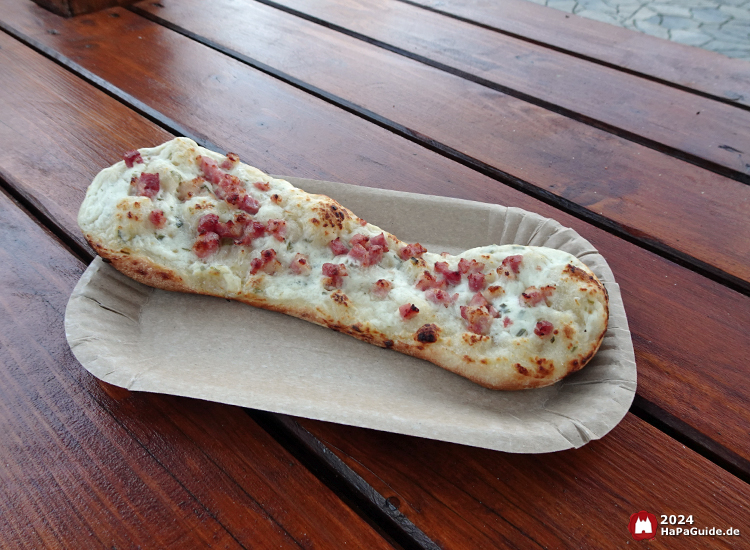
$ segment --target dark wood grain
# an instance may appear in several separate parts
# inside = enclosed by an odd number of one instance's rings
[[[117,84],[135,92],[146,102],[194,131],[206,132],[218,146],[238,152],[244,160],[274,173],[357,183],[373,187],[419,192],[516,206],[557,219],[590,240],[608,260],[622,289],[634,339],[639,370],[639,394],[676,418],[680,418],[717,445],[717,452],[750,460],[750,413],[745,406],[750,392],[750,384],[744,367],[749,348],[745,327],[750,326],[750,299],[581,221],[325,103],[126,12],[118,12],[123,51],[100,48],[101,59],[90,58],[91,67],[118,66]],[[127,108],[18,45],[25,55],[8,65],[8,86],[0,89],[4,125],[17,128],[0,164],[13,167],[17,186],[56,212],[56,203],[69,205],[61,220],[72,236],[79,233],[74,221],[77,206],[66,195],[80,196],[96,171],[109,163],[101,160],[103,153],[116,159],[117,150],[94,150],[99,117],[128,121]],[[61,143],[78,138],[87,147],[53,149],[61,165],[88,166],[88,176],[62,170],[53,172],[37,166],[42,136],[15,125],[16,117],[41,117],[35,128],[44,126],[46,116],[56,121]],[[111,130],[126,142],[152,126],[134,116],[131,123]],[[129,28],[153,45],[139,56],[126,47],[139,41],[126,42]],[[60,34],[49,42],[63,49],[76,38],[59,22]],[[178,59],[178,71],[152,58],[147,51],[159,51],[166,59]],[[47,113],[37,114],[28,105],[54,105]],[[11,41],[1,44],[0,54],[11,55]],[[94,26],[112,18],[107,14],[98,14]],[[17,67],[36,66],[33,75]],[[97,103],[97,111],[79,107]],[[64,102],[65,94],[79,100]],[[53,87],[44,83],[61,81]]]
[[[259,45],[256,54],[272,56],[273,61],[331,92],[352,94],[352,102],[375,101],[388,116],[395,110],[416,126],[419,135],[443,134],[473,157],[485,155],[493,170],[509,170],[512,177],[542,193],[551,192],[568,204],[650,246],[669,250],[687,261],[697,261],[702,269],[715,270],[750,288],[750,267],[744,259],[750,252],[748,186],[717,175],[547,111],[314,25],[264,6],[250,6],[258,12],[243,9],[218,21],[211,19],[221,39]],[[5,17],[36,38],[60,48],[62,52],[116,86],[147,103],[167,98],[188,103],[217,101],[216,94],[244,85],[249,73],[221,57],[216,60],[228,73],[221,75],[210,65],[191,67],[169,60],[190,58],[192,46],[175,39],[159,27],[125,16],[111,18],[117,11],[85,17],[66,24],[29,9],[29,5],[11,4]],[[258,32],[239,38],[249,25],[231,27],[225,21],[241,21],[252,14],[258,29],[275,29],[277,35]],[[125,66],[133,70],[145,69],[149,63],[152,76],[146,87],[129,78]],[[305,51],[284,49],[293,42],[288,36],[300,36]],[[395,83],[409,96],[388,101]],[[45,29],[65,26],[65,33],[49,35]],[[120,57],[118,64],[100,62],[102,56]],[[482,90],[480,97],[472,97],[464,85]],[[186,87],[188,78],[201,78],[199,86]],[[224,107],[252,102],[255,98],[245,97]],[[306,59],[298,57],[310,50],[313,43],[317,52]],[[329,61],[343,51],[348,60]],[[208,18],[193,15],[190,25]],[[578,135],[579,129],[603,134]],[[328,60],[326,68],[316,65],[316,60]],[[118,33],[118,42],[109,41],[112,32]],[[427,88],[414,91],[417,80]],[[294,29],[280,34],[283,26],[291,25]],[[230,123],[236,128],[238,117],[233,116]],[[210,126],[212,120],[204,120],[200,127]],[[376,57],[359,59],[355,54]],[[197,90],[185,98],[187,89]],[[394,74],[401,80],[392,82]]]
[[[629,544],[654,548],[746,548],[746,530],[750,520],[750,487],[630,414],[609,435],[582,448],[544,455],[515,455],[303,419],[296,420],[320,440],[443,549],[484,548],[568,548],[582,549],[627,548]],[[627,529],[628,517],[643,509],[658,515],[692,514],[696,527],[740,528],[741,537],[668,537],[658,535],[654,541],[635,543]],[[640,450],[649,448],[644,456]]]
[[[47,10],[64,17],[69,17],[84,14],[101,10],[115,6],[126,6],[135,2],[135,0],[32,0]]]
[[[279,446],[239,408],[174,397],[125,392],[101,386],[74,360],[64,336],[63,317],[69,295],[85,266],[0,193],[0,274],[4,290],[0,299],[0,417],[3,427],[0,437],[0,458],[2,462],[0,512],[0,546],[18,548],[158,547],[163,548],[245,548],[257,545],[285,548],[390,547],[378,534]],[[148,134],[148,123],[130,119],[131,136]],[[83,148],[60,155],[62,163],[78,157]],[[47,175],[59,184],[58,174],[66,173],[62,167]],[[7,52],[7,37],[0,37],[0,53]],[[36,166],[44,174],[45,166]]]
[[[521,0],[505,0],[498,2],[491,0],[404,0],[411,3],[427,7],[504,32],[612,66],[704,93],[739,105],[750,106],[750,69],[744,60],[729,58],[713,52],[683,45],[581,17]]]
[[[355,1],[333,0],[276,0],[271,3],[322,23],[340,27],[342,31],[360,36],[449,70],[460,70],[464,76],[612,132],[696,163],[750,184],[750,112],[584,60],[395,0]],[[183,6],[169,3],[160,9],[148,4],[148,10],[172,20],[171,12],[177,12],[181,17],[190,17]]]
[[[607,223],[635,239],[701,261],[701,269],[718,270],[736,278],[750,291],[750,191],[747,185],[720,176],[632,142],[466,80],[250,0],[225,0],[207,13],[200,2],[185,0],[173,9],[137,4],[155,10],[183,28],[304,82],[306,86],[327,92],[396,130],[417,136],[417,140],[514,182],[538,194],[551,195],[590,218]]]

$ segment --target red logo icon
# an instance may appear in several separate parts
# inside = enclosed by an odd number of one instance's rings
[[[632,515],[631,515],[628,526],[628,529],[635,540],[645,540],[652,539],[655,537],[658,525],[656,515],[650,513],[646,511],[641,511]]]

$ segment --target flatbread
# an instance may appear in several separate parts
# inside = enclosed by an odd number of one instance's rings
[[[513,390],[546,386],[583,367],[599,348],[608,323],[608,300],[605,288],[584,264],[566,252],[548,248],[513,245],[477,247],[455,256],[427,251],[417,243],[407,243],[362,219],[329,197],[309,194],[241,162],[231,153],[226,156],[202,148],[187,138],[177,138],[162,145],[127,153],[124,160],[98,174],[89,188],[79,213],[78,223],[95,251],[120,271],[142,283],[165,290],[198,293],[237,300],[311,321],[370,343],[424,359],[492,389]]]

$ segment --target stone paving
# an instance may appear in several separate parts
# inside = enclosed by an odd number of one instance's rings
[[[631,29],[691,46],[696,46],[732,57],[750,61],[750,0],[530,0],[534,2],[581,16]]]

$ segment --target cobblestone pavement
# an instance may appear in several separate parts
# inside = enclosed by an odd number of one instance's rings
[[[534,2],[581,16],[631,29],[684,44],[718,52],[727,56],[750,61],[750,0],[663,0],[659,1],[631,0],[530,0]]]

